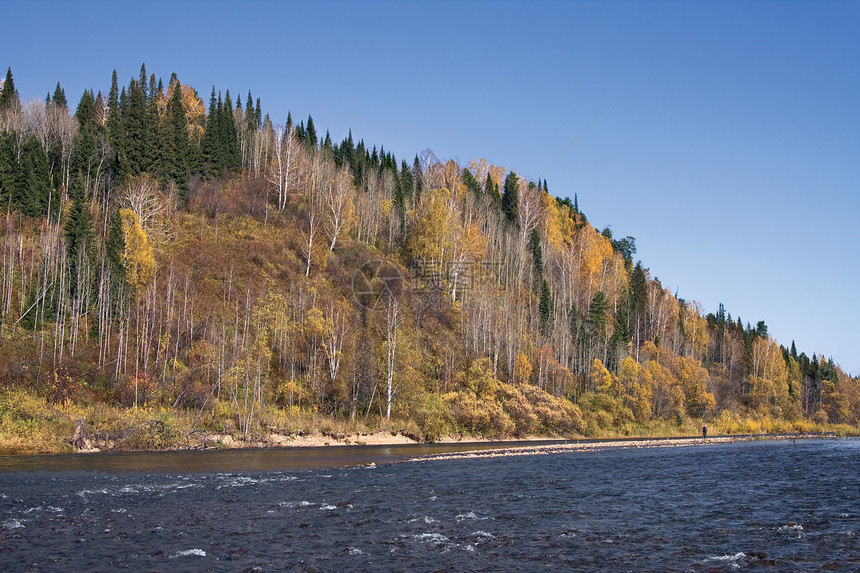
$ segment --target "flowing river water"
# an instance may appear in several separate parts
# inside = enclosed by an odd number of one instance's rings
[[[675,448],[613,448],[524,456],[394,462],[435,451],[432,447],[332,448],[90,456],[27,456],[0,458],[0,570],[89,571],[758,571],[860,570],[860,439],[726,442]]]

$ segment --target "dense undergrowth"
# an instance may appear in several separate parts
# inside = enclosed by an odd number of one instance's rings
[[[262,422],[256,433],[246,436],[236,430],[236,419],[221,408],[200,412],[160,406],[128,408],[100,403],[52,403],[27,390],[0,391],[0,454],[72,453],[81,450],[81,446],[110,451],[142,451],[234,447],[238,445],[263,446],[272,443],[272,435],[287,437],[317,434],[333,437],[353,437],[361,433],[388,432],[420,441],[487,439],[516,439],[542,437],[553,439],[694,436],[700,434],[702,424],[708,424],[710,435],[773,434],[834,434],[840,436],[860,436],[860,428],[842,424],[822,424],[801,420],[789,423],[783,420],[743,418],[726,412],[712,420],[688,419],[642,423],[632,422],[601,428],[588,413],[583,431],[542,428],[538,433],[520,432],[513,422],[487,422],[485,415],[501,413],[493,409],[472,411],[471,423],[476,415],[485,421],[484,432],[466,431],[451,418],[434,411],[417,413],[414,419],[386,420],[375,417],[353,421],[322,416],[315,412],[269,406],[261,415]],[[75,430],[81,420],[85,423],[87,441],[75,442]]]

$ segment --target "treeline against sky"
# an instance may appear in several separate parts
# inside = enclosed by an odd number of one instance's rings
[[[87,90],[72,107],[59,83],[44,100],[20,102],[10,69],[0,91],[0,193],[2,256],[0,287],[0,377],[8,387],[28,388],[54,401],[96,401],[135,407],[151,404],[201,410],[230,421],[244,434],[265,430],[271,409],[348,418],[411,420],[429,437],[455,431],[499,435],[556,432],[598,433],[653,422],[733,417],[857,424],[860,420],[860,383],[826,358],[778,345],[761,320],[754,327],[720,308],[712,314],[666,290],[635,255],[635,239],[592,227],[575,198],[553,198],[545,181],[528,181],[515,171],[476,158],[466,165],[441,160],[428,150],[407,161],[350,136],[338,143],[317,132],[312,119],[274,123],[248,91],[246,99],[212,88],[207,101],[174,74],[166,84],[141,66],[139,75],[120,85],[115,71],[106,94]]]

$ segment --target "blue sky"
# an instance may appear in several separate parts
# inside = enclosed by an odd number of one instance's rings
[[[145,61],[148,71],[167,80],[173,71],[207,98],[212,85],[246,99],[249,88],[275,123],[312,114],[318,130],[340,141],[349,131],[406,159],[430,147],[440,158],[467,162],[476,156],[517,170],[530,179],[546,178],[553,195],[574,196],[595,227],[611,226],[616,237],[635,236],[640,259],[665,286],[713,313],[721,301],[731,314],[753,324],[762,319],[780,344],[797,343],[799,351],[831,357],[850,373],[860,374],[860,223],[860,1],[473,2],[79,2],[3,0],[3,66],[11,66],[21,98],[44,97],[59,81],[74,106],[85,88],[107,91],[113,68],[125,85]]]

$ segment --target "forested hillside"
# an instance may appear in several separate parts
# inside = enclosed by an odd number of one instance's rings
[[[830,359],[778,345],[762,320],[752,325],[720,308],[713,315],[664,288],[636,256],[635,240],[592,227],[576,198],[553,198],[546,181],[527,181],[514,170],[478,158],[463,166],[425,151],[406,161],[350,135],[340,143],[317,131],[313,119],[272,121],[258,99],[212,88],[207,100],[174,74],[166,83],[142,67],[138,76],[121,83],[115,71],[106,93],[87,91],[72,105],[60,84],[43,100],[20,101],[10,69],[0,91],[0,277],[0,439],[23,440],[46,424],[69,435],[75,418],[115,432],[125,410],[135,420],[156,419],[182,434],[198,429],[248,436],[330,422],[401,428],[429,440],[456,433],[491,436],[623,434],[688,430],[706,421],[722,431],[807,430],[833,424],[860,424],[860,381],[845,374]]]

